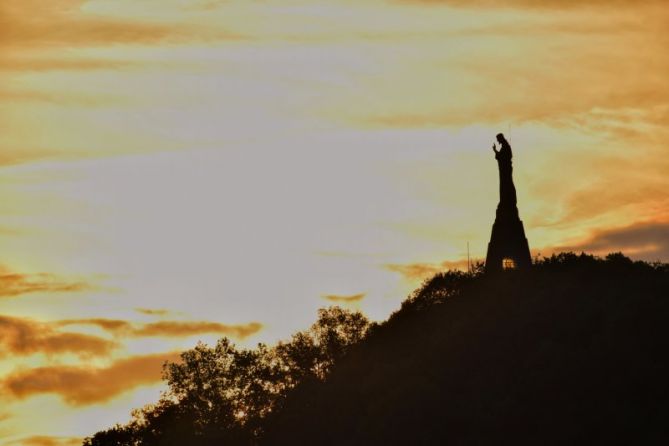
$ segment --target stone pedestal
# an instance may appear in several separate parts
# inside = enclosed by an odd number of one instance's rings
[[[501,203],[497,206],[496,218],[492,228],[492,233],[488,247],[485,267],[487,272],[502,271],[505,267],[524,268],[529,268],[531,265],[531,256],[527,239],[525,235],[523,224],[518,215],[518,211],[516,206],[511,204],[505,205]]]

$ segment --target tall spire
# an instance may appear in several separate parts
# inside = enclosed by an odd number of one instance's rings
[[[516,192],[512,176],[512,149],[502,133],[496,136],[501,149],[497,150],[494,143],[493,147],[499,170],[499,192],[500,196],[486,258],[486,272],[500,271],[509,268],[528,268],[532,265],[528,242],[525,235],[523,224],[518,215]]]

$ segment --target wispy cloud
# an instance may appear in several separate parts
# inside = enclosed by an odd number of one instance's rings
[[[210,333],[231,336],[236,338],[243,339],[260,331],[264,325],[257,322],[252,322],[245,324],[226,324],[208,321],[164,321],[142,324],[132,323],[124,320],[100,318],[84,318],[82,319],[70,319],[58,321],[54,323],[59,326],[78,325],[92,325],[97,326],[117,336],[126,337],[185,337]]]
[[[28,355],[36,353],[55,354],[72,353],[82,357],[106,355],[117,346],[115,342],[102,338],[85,334],[57,332],[51,325],[28,319],[0,316],[0,356],[4,353],[15,355]]]
[[[131,390],[139,386],[160,382],[162,365],[167,361],[176,361],[179,357],[178,353],[161,353],[149,355],[137,356],[119,360],[106,367],[101,368],[80,366],[49,366],[17,371],[9,374],[2,382],[3,391],[17,399],[24,399],[34,395],[45,394],[55,394],[59,396],[69,405],[80,406],[105,402],[124,392]]]
[[[78,437],[70,437],[48,436],[36,435],[38,436],[31,436],[12,441],[5,443],[7,446],[11,446],[15,445],[19,446],[78,446],[82,444],[83,439]]]
[[[11,297],[29,293],[44,292],[77,292],[89,290],[93,288],[91,284],[80,281],[67,281],[52,274],[47,273],[27,274],[12,272],[3,267],[0,267],[0,297]]]
[[[165,309],[161,309],[141,308],[135,308],[135,312],[136,311],[142,314],[154,316],[164,316],[168,314],[169,310]]]
[[[627,0],[524,0],[394,0],[401,3],[421,5],[450,6],[472,8],[515,8],[556,9],[565,9],[599,7],[627,7],[631,8],[645,4],[659,4],[662,0],[641,0],[634,2]]]
[[[354,303],[362,301],[365,297],[367,293],[357,293],[359,294],[347,295],[334,295],[332,294],[322,296],[326,300],[337,303]]]
[[[128,334],[132,332],[132,326],[130,322],[118,319],[98,318],[82,318],[78,319],[67,319],[54,322],[53,325],[59,326],[82,325],[90,325],[97,326],[104,330],[117,335]]]
[[[262,329],[262,324],[256,322],[252,322],[247,324],[231,325],[223,324],[215,322],[199,321],[159,321],[161,322],[149,323],[137,328],[133,332],[133,336],[148,336],[179,337],[207,333],[213,333],[227,335],[242,339],[256,333]]]
[[[141,42],[161,40],[170,35],[169,27],[155,24],[124,22],[118,20],[84,16],[78,9],[84,2],[80,0],[57,0],[47,3],[31,0],[19,2],[4,2],[0,8],[0,36],[5,44],[17,47],[40,45],[48,46],[61,45],[89,45],[99,43],[130,42]]]
[[[467,269],[467,259],[456,261],[445,261],[441,263],[421,263],[399,264],[388,264],[384,265],[385,268],[391,271],[399,273],[407,279],[412,280],[424,280],[429,278],[440,272],[443,272],[454,269]]]
[[[99,59],[69,59],[25,57],[16,57],[10,58],[0,59],[0,71],[27,71],[38,72],[54,70],[63,71],[80,71],[103,70],[118,69],[136,66],[137,62]]]
[[[182,23],[163,23],[146,19],[128,18],[111,18],[85,12],[81,7],[85,0],[53,0],[46,3],[38,0],[24,0],[20,2],[3,2],[0,6],[0,41],[2,45],[15,48],[38,47],[69,47],[101,45],[119,43],[154,43],[162,41],[190,41],[205,36],[220,39],[237,39],[241,37],[234,33],[217,30],[207,33],[201,28]]]

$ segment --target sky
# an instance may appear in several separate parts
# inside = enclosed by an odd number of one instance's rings
[[[318,308],[338,304],[364,313],[373,320],[384,320],[414,288],[437,271],[466,267],[467,249],[474,260],[484,259],[498,197],[497,168],[491,148],[496,133],[503,132],[512,146],[519,208],[533,256],[568,250],[604,255],[618,250],[636,259],[669,261],[669,51],[669,11],[661,1],[546,0],[26,0],[0,2],[0,444],[50,446],[81,444],[81,438],[129,418],[129,411],[159,398],[161,363],[178,358],[179,351],[226,335],[243,347],[283,339],[313,323]]]

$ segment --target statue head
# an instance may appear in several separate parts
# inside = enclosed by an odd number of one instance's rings
[[[498,133],[496,136],[496,138],[499,144],[508,144],[508,143],[505,138],[503,134],[502,133]]]

